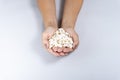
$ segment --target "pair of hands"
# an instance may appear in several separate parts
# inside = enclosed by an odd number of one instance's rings
[[[71,36],[73,40],[73,48],[69,48],[63,47],[62,48],[58,47],[49,48],[49,41],[48,40],[50,39],[57,29],[58,28],[51,27],[47,27],[49,28],[46,28],[42,35],[42,39],[43,45],[48,51],[49,52],[54,55],[57,56],[61,56],[68,55],[68,54],[76,49],[79,43],[79,39],[78,35],[74,29],[72,28],[64,28],[64,30],[68,32]]]

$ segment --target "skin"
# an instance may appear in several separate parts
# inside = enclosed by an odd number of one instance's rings
[[[48,39],[51,38],[51,37],[58,28],[58,26],[56,14],[55,0],[38,0],[38,5],[40,10],[42,14],[44,24],[45,28],[45,30],[42,35],[43,46],[45,47],[47,51],[56,56],[64,56],[73,51],[76,49],[79,43],[79,39],[78,35],[75,30],[75,25],[77,18],[78,15],[82,5],[83,1],[84,0],[65,0],[64,9],[62,21],[61,27],[70,34],[74,42],[73,47],[74,48],[64,48],[66,47],[61,48],[57,47],[49,48],[49,44]]]

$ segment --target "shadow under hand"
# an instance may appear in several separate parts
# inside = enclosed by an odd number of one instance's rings
[[[33,11],[35,15],[37,26],[34,28],[37,28],[38,31],[36,37],[33,41],[32,47],[33,47],[38,56],[44,60],[46,64],[49,64],[54,63],[63,58],[59,57],[56,57],[49,53],[47,53],[47,52],[42,45],[42,38],[41,40],[42,36],[42,32],[44,31],[44,26],[42,21],[42,17],[39,10],[37,3],[37,0],[31,0],[30,3],[31,1],[30,5],[32,6]]]

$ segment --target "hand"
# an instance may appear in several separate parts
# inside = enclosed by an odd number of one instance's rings
[[[68,52],[69,53],[73,51],[78,47],[79,43],[79,37],[75,30],[73,29],[75,28],[64,28],[65,31],[69,33],[73,40],[73,48],[72,49],[70,48],[64,48],[63,52]]]
[[[43,33],[42,35],[42,39],[43,45],[46,49],[46,50],[56,56],[59,56],[59,52],[57,51],[52,50],[56,48],[55,47],[51,48],[49,48],[49,41],[48,41],[52,36],[57,29],[57,26],[56,28],[54,27],[47,27]]]

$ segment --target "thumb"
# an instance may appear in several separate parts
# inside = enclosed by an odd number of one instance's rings
[[[76,36],[71,37],[73,38],[73,49],[76,49],[79,43],[79,39],[77,34]]]
[[[49,40],[47,36],[44,36],[42,37],[43,45],[47,50],[49,46]]]

